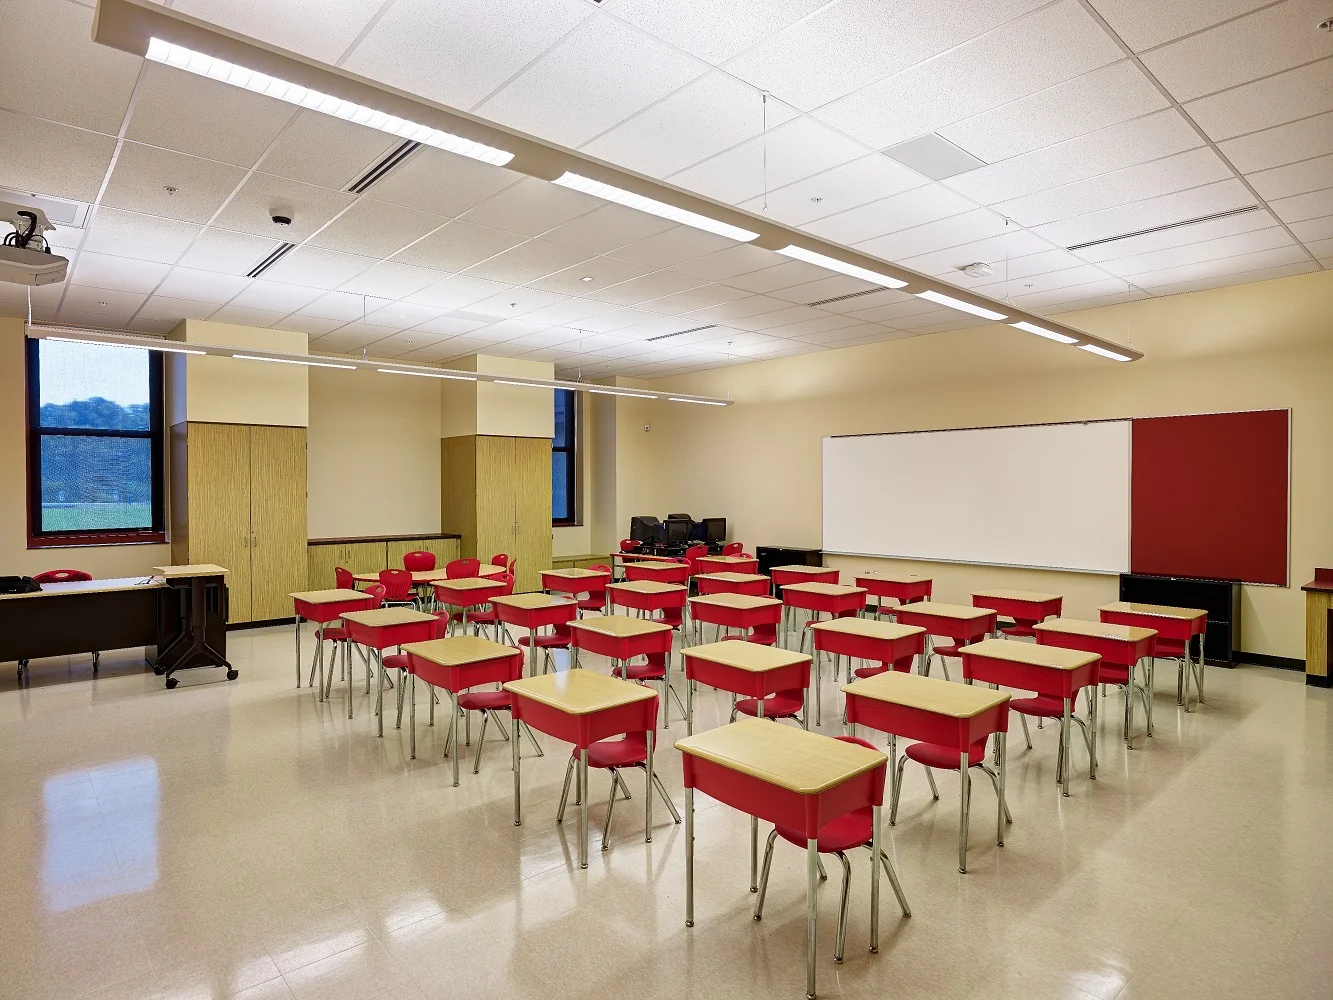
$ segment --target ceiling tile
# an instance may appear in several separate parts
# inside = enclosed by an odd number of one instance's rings
[[[558,272],[587,260],[590,255],[586,250],[538,239],[531,239],[499,254],[468,269],[468,275],[515,284],[522,284]]]
[[[362,198],[309,239],[309,244],[342,252],[378,258],[388,257],[441,226],[448,220],[419,212]]]
[[[524,236],[458,221],[454,221],[395,255],[395,261],[420,266],[429,267],[448,272],[458,272],[503,252],[524,242]]]
[[[877,150],[922,135],[1057,84],[1122,58],[1121,50],[1092,17],[1073,0],[1062,0],[863,88],[820,109],[818,117]],[[1041,53],[1037,58],[1015,58],[1015,53]]]
[[[123,144],[102,202],[105,206],[189,222],[205,223],[214,215],[245,177],[245,170],[233,166],[127,141]]]
[[[831,331],[865,327],[867,325],[860,320],[846,315],[834,315],[824,314],[820,316],[774,327],[766,327],[769,333],[779,337],[799,339],[806,336],[825,333]]]
[[[731,76],[715,71],[684,87],[581,148],[586,153],[656,177],[665,177],[763,132],[763,106],[760,93]],[[771,130],[794,116],[795,112],[779,101],[768,101],[768,126]]]
[[[895,326],[913,317],[928,316],[943,318],[949,315],[952,311],[928,301],[903,292],[892,292],[898,298],[890,303],[880,304],[852,313],[856,318],[866,321]]]
[[[1095,7],[1127,44],[1138,52],[1208,27],[1265,5],[1272,0],[1173,0],[1169,4],[1156,0],[1095,0]]]
[[[485,324],[474,321],[469,321],[447,316],[439,316],[433,319],[425,320],[418,324],[423,331],[444,337],[451,337],[471,332]]]
[[[523,176],[511,171],[465,157],[424,146],[415,152],[370,187],[366,193],[369,198],[440,216],[451,217],[458,216],[500,191],[518,182]]]
[[[619,305],[633,305],[644,303],[648,300],[698,287],[703,281],[673,271],[659,270],[618,284],[584,293],[587,298]]]
[[[1333,111],[1219,143],[1220,151],[1242,172],[1251,173],[1303,160],[1333,152]]]
[[[850,162],[769,192],[766,197],[755,198],[739,206],[753,212],[766,214],[788,225],[805,226],[812,221],[923,185],[927,179],[881,153],[873,153]]]
[[[790,303],[766,295],[756,294],[736,300],[697,310],[690,315],[691,319],[722,324],[734,324],[744,318],[770,312],[787,307]]]
[[[523,311],[519,314],[524,318],[534,322],[549,323],[555,325],[575,325],[587,318],[609,310],[606,304],[578,298],[555,296],[560,301],[529,311]],[[527,297],[552,294],[525,287],[515,290],[510,301],[521,300]],[[483,303],[475,303],[469,308],[480,309]]]
[[[439,3],[435,0],[399,0],[388,6],[343,64],[347,69],[454,108],[470,109],[593,12],[593,7],[578,0],[496,0],[484,5]]]
[[[783,302],[782,307],[772,311],[750,316],[736,318],[730,321],[730,325],[737,329],[754,332],[770,330],[796,323],[827,320],[844,320],[843,326],[858,321],[844,316],[836,316],[801,304],[797,305]],[[788,334],[778,333],[780,337]]]
[[[938,183],[929,184],[809,223],[804,228],[814,234],[848,246],[879,236],[974,209],[973,203]]]
[[[1019,296],[1065,288],[1109,279],[1103,266],[1091,264],[1079,264],[1072,267],[1025,276],[1023,279],[997,282],[976,286],[976,290],[983,294],[1001,298],[1010,293],[1016,300]]]
[[[373,265],[373,259],[307,246],[301,246],[289,252],[263,273],[266,279],[318,289],[334,289]]]
[[[365,170],[403,142],[397,137],[318,112],[301,110],[283,131],[265,157],[261,166],[265,172],[319,186],[341,190],[360,177]]]
[[[164,263],[175,263],[202,231],[200,226],[182,222],[99,207],[93,217],[83,245],[85,250]]]
[[[444,272],[402,264],[390,261],[378,264],[341,285],[340,291],[388,299],[403,298],[425,289],[445,277]]]
[[[1291,229],[1297,238],[1307,243],[1333,237],[1333,214],[1289,224]]]
[[[658,315],[639,309],[623,307],[605,312],[581,321],[580,326],[584,329],[593,333],[613,333],[660,319]]]
[[[250,0],[175,0],[174,9],[322,62],[335,63],[383,4],[381,0],[285,0],[281,3],[254,3]]]
[[[0,177],[7,188],[90,203],[96,198],[115,148],[115,138],[0,110]],[[33,150],[41,150],[41,156],[33,156]]]
[[[69,321],[68,313],[77,313],[81,317],[94,317],[102,322],[124,324],[139,308],[147,298],[146,294],[111,290],[81,286],[73,283],[66,283],[59,314],[64,321]]]
[[[989,164],[1132,119],[1167,107],[1167,102],[1131,62],[1121,61],[1024,98],[939,130],[940,135]]]
[[[882,259],[893,261],[1002,235],[1007,227],[1003,217],[990,209],[975,209],[960,214],[872,239],[857,245],[857,249]]]
[[[1210,273],[1192,273],[1182,281],[1152,287],[1154,295],[1161,296],[1274,279],[1312,272],[1319,269],[1319,265],[1307,258],[1293,263],[1240,271],[1214,265],[1222,262],[1199,266],[1212,269]]]
[[[1307,193],[1333,185],[1333,153],[1249,175],[1248,179],[1263,198],[1269,200]]]
[[[589,195],[533,178],[525,179],[497,193],[460,216],[461,221],[530,236],[536,236],[605,205],[604,201]]]
[[[524,287],[517,287],[499,294],[471,303],[468,307],[469,312],[500,318],[523,318],[535,322],[550,321],[539,315],[546,308],[557,307],[571,300],[562,295]],[[589,314],[598,308],[595,304],[579,303]]]
[[[1326,0],[1286,0],[1142,55],[1145,65],[1178,101],[1187,101],[1328,56],[1331,52],[1327,35],[1314,27],[1329,14]]]
[[[1303,249],[1297,246],[1291,246],[1209,260],[1200,261],[1137,275],[1133,283],[1151,291],[1157,289],[1220,276],[1241,274],[1291,265],[1316,266]]]
[[[278,241],[218,229],[208,228],[201,234],[180,260],[181,264],[194,268],[217,271],[243,276],[266,258],[278,245]]]
[[[503,282],[487,280],[469,275],[453,275],[407,297],[409,301],[419,304],[450,309],[456,309],[492,296],[506,292],[511,286]]]
[[[176,266],[170,271],[158,287],[158,293],[169,297],[187,299],[202,302],[226,302],[247,286],[252,279]]]
[[[1284,222],[1295,223],[1326,216],[1333,215],[1333,186],[1325,189],[1269,202],[1270,207]]]
[[[612,16],[591,16],[475,110],[482,117],[572,148],[579,146],[706,72],[709,67]]]
[[[184,319],[206,319],[218,309],[218,304],[214,302],[203,302],[181,299],[177,299],[162,295],[153,295],[141,306],[135,320],[171,322],[173,325]]]
[[[283,320],[288,312],[281,310],[276,311],[251,308],[230,303],[221,307],[208,318],[212,321],[264,328],[275,326]]]
[[[0,61],[0,92],[5,106],[14,111],[114,135],[122,124],[142,61],[124,52],[89,43],[94,12],[90,8],[70,3],[28,2],[6,2],[0,10],[4,28],[6,57]]]
[[[716,281],[755,271],[786,262],[788,258],[749,244],[734,244],[727,248],[672,265],[671,269],[685,274]]]
[[[234,231],[283,241],[300,242],[308,238],[353,202],[355,196],[259,172],[250,175],[235,196],[216,218],[216,226]],[[274,214],[285,215],[293,220],[289,226],[277,226],[271,221]]]
[[[1107,271],[1137,281],[1136,276],[1175,267],[1256,252],[1294,246],[1293,240],[1281,227],[1271,226],[1265,229],[1168,248],[1104,262],[1100,266]]]
[[[126,137],[137,141],[244,167],[251,168],[297,112],[293,105],[156,62],[145,65]]]
[[[614,204],[607,205],[571,220],[544,233],[543,239],[576,247],[596,253],[604,253],[674,227],[674,223],[649,214]]]
[[[1036,227],[1034,232],[1062,247],[1111,237],[1243,207],[1254,204],[1253,197],[1240,181],[1233,179],[1141,201],[1136,203]]]
[[[829,276],[830,272],[822,267],[801,261],[790,260],[774,267],[736,276],[726,280],[724,284],[756,293],[766,293],[803,284]]]
[[[1274,216],[1268,211],[1259,210],[1126,238],[1081,249],[1075,252],[1076,257],[1093,262],[1108,261],[1221,238],[1268,228],[1277,225]]]
[[[1310,241],[1305,244],[1308,251],[1320,259],[1321,263],[1327,268],[1329,259],[1333,257],[1333,238],[1314,241]]]
[[[407,329],[427,321],[439,318],[441,314],[439,309],[405,302],[391,302],[369,312],[364,321],[367,325],[400,329]]]
[[[1016,226],[1010,226],[995,237],[957,244],[947,248],[898,259],[900,265],[925,274],[947,277],[952,281],[970,286],[974,281],[959,271],[961,267],[978,262],[992,264],[995,276],[1001,277],[1008,271],[1010,277],[1014,277],[1017,260],[1048,251],[1049,243]],[[1079,263],[1078,259],[1070,257],[1071,266]],[[1066,256],[1065,251],[1049,251]]]
[[[769,294],[785,301],[806,304],[831,298],[858,293],[880,287],[860,279],[838,274],[833,274],[805,283],[771,290]]]
[[[320,294],[318,290],[276,281],[256,279],[243,289],[228,304],[240,308],[275,311],[285,314],[298,310],[308,305]]]
[[[168,265],[84,251],[78,255],[69,279],[76,284],[133,293],[150,294],[169,269]]]
[[[612,9],[615,15],[710,63],[717,64],[823,6],[828,0],[773,0],[760,4],[747,0],[678,0],[668,5],[656,0],[619,0]]]
[[[749,296],[749,292],[716,283],[708,283],[689,289],[658,297],[642,303],[643,308],[672,315],[677,315],[735,300]]]
[[[335,291],[324,294],[299,311],[299,315],[324,319],[337,320],[339,325],[355,320],[359,320],[364,314],[367,304],[362,296]]]
[[[655,268],[674,267],[689,260],[735,246],[735,242],[728,238],[686,226],[678,226],[671,229],[621,247],[614,251],[613,257]]]
[[[1184,109],[1214,141],[1220,141],[1333,110],[1333,57],[1188,103]]]

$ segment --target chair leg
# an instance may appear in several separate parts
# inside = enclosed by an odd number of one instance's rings
[[[1027,749],[1033,749],[1031,738],[1026,716],[1021,714],[1019,714],[1020,721],[1024,735]]]
[[[674,823],[678,825],[682,822],[681,817],[665,788],[658,774],[654,772],[653,779],[653,783],[655,788],[670,812],[673,818]]]
[[[906,919],[911,917],[911,910],[895,870],[886,853],[881,851],[880,859],[883,868],[889,880],[900,906],[902,914]]]
[[[989,776],[998,799],[999,795],[999,778],[997,773],[991,768],[983,764],[978,766]],[[1012,817],[1006,801],[1004,810],[1005,814],[1006,823],[1012,824]]]
[[[544,753],[538,742],[536,740],[532,730],[525,722],[522,726],[533,746],[538,757],[544,757]]]
[[[481,711],[482,722],[474,762],[474,774],[479,773],[479,769],[480,759],[484,743],[485,734],[490,715],[489,711]]]
[[[841,891],[839,917],[834,958],[835,964],[842,964],[844,955],[849,899],[851,871],[850,863],[845,854],[839,850],[836,855],[841,862],[844,870]]]
[[[619,779],[617,769],[611,768],[613,778],[611,785],[602,837],[601,850],[606,851],[609,847],[609,836],[615,802],[616,802]]]
[[[896,779],[893,786],[889,822],[890,826],[895,825],[903,779],[904,769],[908,758],[904,753],[896,764]]]
[[[933,775],[933,769],[926,767],[925,770],[929,785],[931,789],[933,799],[938,800],[939,796],[938,790]]]
[[[569,794],[571,782],[574,772],[574,767],[575,761],[573,755],[571,755],[568,763],[561,797],[557,813],[556,820],[556,824],[562,824]]]
[[[758,892],[753,913],[753,919],[757,921],[762,919],[762,914],[771,867],[775,841],[777,837],[777,832],[776,828],[769,833],[767,840]]]

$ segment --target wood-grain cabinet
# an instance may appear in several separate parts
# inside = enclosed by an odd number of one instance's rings
[[[310,539],[307,549],[307,590],[330,589],[335,585],[335,568],[345,568],[354,573],[378,572],[386,568],[402,568],[404,554],[414,551],[428,551],[436,556],[437,565],[441,566],[460,557],[459,538],[435,536],[414,537],[399,536],[376,538]]]
[[[304,588],[306,577],[306,429],[299,427],[187,422],[171,428],[171,530],[173,561],[179,564],[213,563],[228,568],[230,623],[268,621],[291,616],[290,592]]]

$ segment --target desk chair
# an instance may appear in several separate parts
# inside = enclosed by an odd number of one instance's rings
[[[467,624],[475,626],[475,634],[480,635],[483,628],[489,625],[493,628],[495,641],[514,645],[512,638],[500,620],[493,604],[487,604],[483,609],[468,613]],[[511,596],[514,588],[514,578],[512,574],[507,573],[498,578],[504,585],[504,590],[496,596]],[[452,615],[451,620],[461,624],[463,615],[459,612]]]
[[[744,555],[744,547],[743,543],[737,542],[728,543],[723,546],[720,554],[724,556]]]
[[[448,562],[445,567],[447,579],[460,579],[477,577],[481,561],[475,558],[462,558]]]
[[[94,580],[93,576],[85,571],[74,569],[56,569],[42,572],[33,576],[33,581],[39,585],[72,582],[86,582]],[[100,651],[93,651],[91,655],[94,674],[98,672],[100,665]],[[20,676],[27,667],[28,660],[22,660],[19,665]]]
[[[627,734],[622,738],[597,741],[587,748],[588,767],[608,770],[612,775],[611,789],[603,831],[601,850],[606,851],[609,846],[609,833],[618,788],[624,792],[624,798],[628,799],[631,795],[619,771],[627,767],[635,767],[647,771],[647,734],[642,732]],[[562,824],[578,754],[575,749],[568,764],[561,798],[556,817],[557,824]],[[676,825],[681,823],[680,816],[655,770],[652,784],[669,810]],[[645,830],[645,840],[651,840],[651,830]],[[645,788],[645,794],[652,795],[653,789]],[[575,806],[581,804],[576,798]]]
[[[339,626],[334,628],[325,627],[318,629],[316,635],[317,641],[329,641],[333,643],[333,654],[326,684],[326,699],[331,691],[333,680],[332,661],[340,662],[339,680],[345,679],[347,671],[352,669],[350,650],[351,645],[346,627]],[[372,610],[382,607],[386,590],[381,584],[368,585],[364,592],[372,598],[372,603],[362,610]],[[362,655],[366,670],[366,694],[370,693],[373,673],[370,660],[363,650]],[[312,688],[315,674],[315,662],[312,661],[310,678],[307,686]],[[348,587],[339,589],[352,589],[350,582],[351,573],[346,570],[335,570],[335,576],[338,572],[347,573],[349,580]],[[342,659],[339,660],[340,642]]]
[[[915,742],[907,745],[896,766],[896,775],[891,802],[889,825],[895,825],[905,766],[909,758],[923,765],[934,800],[938,801],[939,793],[932,773],[933,769],[960,771],[960,754],[955,748],[924,742]],[[977,767],[984,771],[990,779],[998,798],[999,794],[999,778],[997,773],[985,763],[986,751],[990,736],[971,744],[968,750],[968,768]],[[1005,806],[1005,823],[1013,823],[1006,801]],[[967,789],[970,797],[971,787],[970,783]]]
[[[384,606],[404,606],[415,607],[419,604],[414,592],[415,583],[411,572],[404,569],[386,569],[379,572],[378,577],[380,583],[385,589]]]
[[[608,598],[607,585],[610,581],[611,570],[609,566],[601,564],[588,566],[590,571],[608,574],[605,581],[599,581],[599,589],[591,586],[585,598],[581,598],[577,601],[580,618],[585,611],[594,611],[600,614],[606,613],[607,602]]]
[[[429,571],[435,569],[437,562],[435,554],[427,551],[418,550],[406,553],[403,558],[403,568],[408,571]]]
[[[503,553],[497,553],[491,557],[490,564],[493,565],[508,568],[510,560],[510,556]]]
[[[669,728],[669,708],[668,699],[674,697],[683,718],[687,715],[685,706],[671,684],[667,669],[667,653],[647,653],[645,664],[634,664],[623,662],[615,664],[612,669],[613,676],[629,681],[643,684],[654,682],[660,685],[660,702],[662,706],[663,729]]]
[[[357,590],[353,572],[343,567],[335,567],[334,571],[335,577],[335,589]]]
[[[555,649],[562,649],[569,650],[572,642],[572,630],[568,623],[558,623],[553,626],[553,633],[549,635],[534,634],[520,637],[517,644],[522,648],[526,648],[534,644],[543,651],[543,674],[557,669],[551,651]]]

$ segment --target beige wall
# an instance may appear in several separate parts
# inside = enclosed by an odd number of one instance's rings
[[[1303,659],[1303,585],[1318,565],[1333,565],[1333,273],[1320,273],[1073,313],[1061,318],[1098,334],[1132,342],[1147,355],[1135,364],[1115,364],[1003,327],[994,326],[745,365],[647,384],[710,395],[732,394],[738,404],[725,409],[617,399],[617,528],[638,510],[656,512],[670,508],[726,514],[732,536],[751,546],[766,544],[820,546],[820,447],[823,436],[834,434],[1281,407],[1292,408],[1291,587],[1243,587],[1242,646],[1247,651]],[[938,577],[938,597],[966,601],[969,588],[999,583],[1065,593],[1069,613],[1085,617],[1116,593],[1114,576],[916,563]],[[932,490],[967,488],[965,470],[918,471],[909,488]],[[1181,472],[1181,488],[1198,488],[1205,503],[1204,471]],[[850,570],[869,566],[874,560],[830,558]]]
[[[307,369],[300,365],[251,361],[214,357],[178,356],[171,368],[173,385],[169,388],[171,424],[184,419],[189,421],[284,426],[307,426],[309,417]],[[184,320],[172,333],[174,339],[235,347],[243,353],[245,348],[298,353],[308,352],[308,335],[298,332],[264,329],[198,320]],[[181,394],[179,380],[183,360],[185,392]]]
[[[28,550],[27,545],[27,466],[24,322],[18,318],[0,317],[0,575],[30,575],[52,568],[74,568],[86,570],[99,578],[146,575],[152,566],[170,562],[170,546],[150,545],[68,547]]]
[[[440,451],[441,393],[436,379],[400,377],[364,372],[311,368],[309,372],[308,489],[308,533],[313,538],[436,533],[440,531]]]
[[[485,383],[473,383],[440,379],[444,406],[442,437],[451,437],[475,434],[516,437],[553,437],[554,431],[553,395],[551,390]],[[542,379],[554,378],[554,364],[505,358],[489,355],[474,355],[452,364],[459,370]]]

